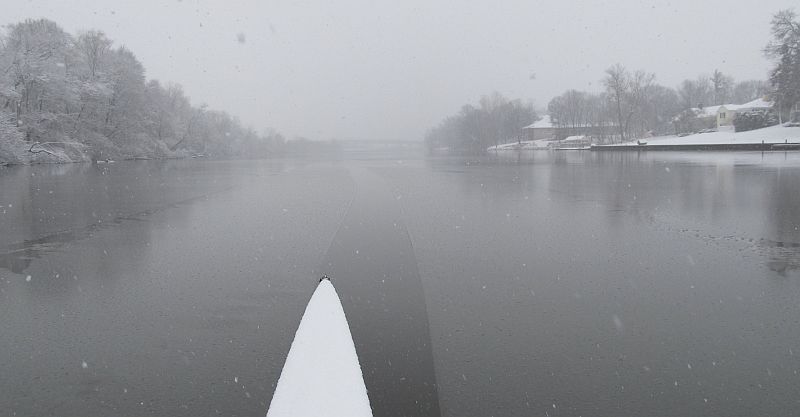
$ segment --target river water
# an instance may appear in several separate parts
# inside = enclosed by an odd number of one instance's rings
[[[329,274],[344,301],[375,416],[786,416],[800,413],[800,153],[598,153],[565,151],[464,158],[376,155],[337,158],[254,161],[149,161],[0,168],[0,414],[24,416],[264,416],[299,319],[320,275]]]

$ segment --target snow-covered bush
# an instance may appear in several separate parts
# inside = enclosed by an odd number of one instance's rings
[[[697,109],[686,109],[677,115],[673,120],[676,134],[693,133],[698,132],[702,130],[716,127],[716,117],[709,117],[699,114],[701,112]]]
[[[733,122],[734,126],[736,132],[740,132],[758,129],[766,127],[773,126],[778,124],[778,119],[774,112],[765,110],[753,110],[738,114]]]

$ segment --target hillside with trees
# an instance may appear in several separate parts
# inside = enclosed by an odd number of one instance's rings
[[[198,154],[226,157],[235,156],[261,157],[272,154],[282,146],[283,138],[276,131],[260,134],[225,112],[211,109],[206,105],[193,105],[180,86],[146,79],[144,66],[129,49],[117,45],[102,32],[93,30],[71,35],[52,21],[39,19],[8,25],[4,33],[0,33],[0,162],[8,163],[81,161],[86,160],[177,157]]]

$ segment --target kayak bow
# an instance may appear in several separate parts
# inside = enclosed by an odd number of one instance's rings
[[[339,297],[329,279],[321,279],[307,306],[290,349],[266,417],[373,417],[354,344]]]

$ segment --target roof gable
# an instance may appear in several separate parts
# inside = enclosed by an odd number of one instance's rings
[[[554,127],[551,121],[550,116],[551,115],[543,115],[541,119],[527,126],[523,127],[523,129],[535,129],[552,128]]]

